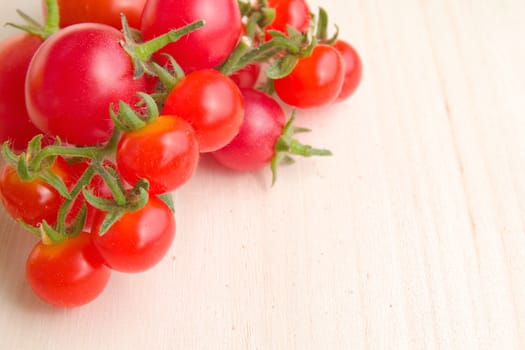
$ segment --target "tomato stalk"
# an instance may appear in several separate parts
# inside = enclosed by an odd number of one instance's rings
[[[125,39],[121,42],[122,46],[132,59],[135,70],[134,75],[135,78],[139,78],[144,74],[155,76],[156,73],[150,62],[153,54],[169,44],[177,41],[182,37],[204,26],[205,21],[199,20],[180,28],[172,30],[146,42],[138,42],[141,40],[141,36],[139,32],[130,28],[127,21],[126,17],[122,14],[122,24],[124,36]]]
[[[327,149],[323,149],[315,148],[309,145],[305,145],[294,138],[294,134],[311,131],[309,129],[294,127],[293,125],[297,111],[294,110],[289,120],[283,129],[282,135],[275,144],[275,154],[271,161],[272,179],[272,185],[274,185],[277,179],[277,166],[282,162],[291,163],[295,162],[291,155],[296,155],[304,157],[321,156],[331,156],[332,152]]]
[[[25,24],[17,24],[9,22],[7,25],[17,28],[33,35],[38,36],[45,40],[60,29],[59,23],[60,21],[59,8],[57,0],[46,0],[46,21],[44,25],[43,25],[24,12],[18,9],[16,10],[17,14],[21,17]]]

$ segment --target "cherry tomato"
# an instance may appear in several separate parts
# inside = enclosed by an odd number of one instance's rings
[[[200,70],[188,74],[170,93],[166,100],[163,111],[164,115],[176,115],[188,121],[195,131],[199,144],[200,152],[210,152],[223,147],[233,139],[241,127],[244,111],[242,96],[239,89],[229,77],[215,70]]]
[[[29,140],[40,132],[31,122],[25,105],[24,84],[28,66],[34,54],[43,41],[39,37],[27,34],[20,34],[7,39],[0,44],[0,144],[8,140],[13,148],[17,150],[21,150],[25,149]]]
[[[297,65],[290,74],[280,79],[275,79],[274,84],[275,90],[278,96],[286,103],[292,106],[300,108],[311,108],[318,107],[332,103],[338,96],[342,88],[344,77],[344,64],[342,56],[336,49],[331,46],[325,45],[317,45],[310,56],[300,59]]]
[[[333,46],[341,53],[344,63],[344,82],[340,93],[335,102],[339,102],[344,100],[351,96],[357,88],[361,80],[362,74],[362,62],[360,57],[356,50],[348,43],[342,40],[337,40]]]
[[[260,65],[257,63],[252,63],[239,70],[235,72],[229,76],[236,84],[240,88],[253,88],[257,82],[260,72]]]
[[[166,63],[168,59],[160,54],[167,53],[174,57],[180,66],[187,72],[199,69],[214,68],[223,62],[231,54],[239,39],[242,25],[239,7],[236,0],[149,0],[144,9],[141,25],[141,31],[145,40],[149,40],[175,28],[179,28],[198,20],[204,20],[206,25],[159,51],[155,57],[159,62]]]
[[[142,178],[148,179],[150,185],[150,192],[156,194],[166,193],[176,189],[188,181],[195,172],[199,158],[199,150],[197,140],[193,128],[184,120],[175,116],[160,116],[153,122],[141,129],[124,134],[121,139],[117,148],[116,159],[118,169],[123,178],[132,185]]]
[[[132,105],[138,101],[137,92],[146,91],[147,83],[145,78],[133,79],[134,69],[130,58],[120,45],[123,35],[116,29],[107,25],[92,23],[84,23],[66,27],[48,38],[37,51],[30,64],[26,81],[26,102],[30,118],[35,125],[47,134],[58,136],[65,142],[77,145],[96,145],[108,140],[112,132],[113,124],[108,112],[109,105],[120,100]]]
[[[269,164],[275,153],[275,144],[282,133],[286,121],[284,112],[280,105],[271,97],[259,91],[252,89],[242,89],[245,108],[244,120],[239,134],[226,146],[212,153],[213,157],[221,164],[231,169],[243,171],[253,171]]]
[[[9,165],[5,164],[0,174],[0,197],[4,206],[11,216],[16,219],[21,219],[29,225],[36,226],[44,220],[51,224],[56,223],[58,211],[65,199],[51,186],[42,180],[36,179],[29,181],[23,181],[18,175],[15,169]],[[59,157],[51,167],[51,171],[61,178],[64,183],[69,186],[74,182],[74,178],[71,174],[67,164],[63,158]]]
[[[273,22],[264,29],[270,30],[268,29],[277,30],[287,34],[287,25],[292,26],[300,32],[305,33],[309,30],[311,16],[310,14],[310,10],[305,0],[268,0],[268,7],[275,9],[275,18]]]
[[[140,20],[145,4],[147,0],[58,0],[60,15],[60,26],[65,27],[74,24],[88,22],[100,23],[109,25],[121,30],[121,13],[125,14],[131,28],[139,28],[140,24]],[[45,9],[45,0],[43,3]]]
[[[162,259],[169,249],[174,238],[175,232],[175,218],[166,204],[155,196],[151,196],[145,207],[137,211],[127,213],[118,221],[103,235],[98,234],[105,214],[99,211],[95,217],[92,234],[92,240],[108,266],[115,270],[123,272],[141,272],[154,266]]]
[[[90,302],[97,298],[105,288],[109,280],[111,271],[105,264],[91,241],[90,234],[84,232],[61,243],[46,245],[40,242],[34,247],[27,260],[26,267],[26,277],[32,289],[41,299],[50,304],[61,307],[74,307],[81,306]]]

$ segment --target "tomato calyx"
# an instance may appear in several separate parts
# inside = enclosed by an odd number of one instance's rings
[[[123,217],[126,213],[136,211],[142,209],[147,203],[149,199],[149,195],[148,191],[149,187],[149,182],[145,179],[140,179],[130,191],[125,192],[123,188],[121,189],[123,197],[120,202],[115,199],[114,200],[110,200],[98,197],[88,190],[85,187],[82,192],[87,202],[96,208],[104,212],[104,218],[98,231],[99,235],[104,235],[111,227],[115,223]]]
[[[124,39],[121,43],[121,45],[131,58],[134,68],[134,77],[138,78],[145,74],[156,76],[156,71],[151,61],[153,54],[169,44],[177,41],[184,36],[204,26],[206,21],[202,20],[199,20],[177,29],[172,30],[164,34],[145,42],[142,41],[142,36],[139,31],[129,27],[126,17],[122,13],[122,24]]]
[[[277,179],[277,168],[280,163],[290,164],[295,162],[291,155],[306,157],[319,156],[331,156],[332,154],[331,150],[325,149],[315,148],[309,145],[305,145],[293,137],[294,135],[299,133],[310,132],[310,129],[299,127],[295,127],[293,124],[295,120],[296,111],[294,109],[291,116],[285,125],[281,136],[277,140],[274,147],[275,151],[275,154],[271,161],[272,179],[272,186],[274,185]]]
[[[336,24],[334,24],[335,29],[335,33],[330,37],[328,37],[328,28],[329,20],[327,12],[324,8],[320,7],[318,12],[316,37],[318,41],[318,43],[322,44],[333,45],[337,40],[339,36],[339,26]]]
[[[60,21],[59,9],[57,0],[46,0],[46,6],[47,10],[46,17],[46,21],[45,25],[43,25],[33,18],[24,12],[18,9],[16,11],[25,23],[23,24],[17,24],[9,22],[6,25],[22,30],[33,35],[38,36],[45,40],[60,29],[59,23]]]
[[[136,107],[144,107],[143,113],[138,113],[128,104],[122,101],[119,102],[118,111],[115,112],[113,104],[110,105],[109,112],[112,119],[115,124],[116,128],[125,132],[129,132],[141,129],[159,117],[159,109],[156,101],[151,95],[140,92],[138,94],[141,98]]]

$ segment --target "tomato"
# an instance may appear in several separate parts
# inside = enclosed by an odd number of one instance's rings
[[[228,57],[235,47],[239,39],[242,25],[239,7],[236,0],[149,0],[144,9],[141,24],[141,31],[145,40],[154,38],[170,30],[175,29],[199,20],[204,20],[206,25],[159,51],[155,57],[159,62],[166,63],[167,59],[161,53],[170,54],[186,72],[207,68],[213,68],[219,65]]]
[[[260,64],[256,63],[252,63],[235,72],[229,76],[236,84],[240,88],[253,88],[257,82],[260,72]]]
[[[242,89],[245,108],[244,120],[239,134],[226,146],[212,153],[213,157],[221,164],[231,169],[243,171],[253,171],[269,164],[275,153],[275,145],[282,133],[286,121],[284,112],[280,105],[271,97],[259,91],[252,89]]]
[[[162,115],[176,115],[188,121],[194,129],[199,143],[200,152],[210,152],[223,147],[231,141],[239,131],[241,126],[244,112],[242,97],[239,89],[229,77],[215,70],[208,69],[192,72],[182,79],[170,93],[165,102]]]
[[[199,150],[196,136],[192,127],[184,120],[175,116],[160,116],[153,122],[138,130],[124,134],[119,143],[116,154],[116,161],[119,172],[126,181],[132,185],[142,178],[148,179],[150,185],[150,192],[156,194],[166,193],[176,189],[188,181],[195,172],[199,158]]]
[[[344,64],[342,56],[333,46],[324,45],[317,45],[310,56],[300,59],[297,65],[289,75],[274,81],[275,90],[278,96],[286,103],[292,106],[300,108],[311,108],[318,107],[332,103],[338,96],[342,88],[344,77]]]
[[[131,105],[138,101],[137,92],[146,91],[147,83],[145,78],[133,79],[134,70],[131,59],[119,44],[124,35],[114,28],[103,24],[85,23],[73,25],[59,31],[47,39],[36,52],[30,64],[26,80],[26,102],[30,118],[34,124],[44,132],[53,136],[58,136],[65,142],[77,145],[95,145],[108,141],[113,129],[113,124],[108,111],[110,104],[121,100]]]
[[[275,9],[275,17],[272,23],[271,23],[264,29],[269,30],[277,30],[287,34],[287,25],[292,26],[300,32],[305,33],[309,30],[311,17],[309,8],[305,0],[268,0],[268,7]]]
[[[61,243],[48,245],[39,242],[34,248],[27,259],[26,268],[26,277],[32,289],[41,299],[50,304],[61,307],[74,307],[81,306],[90,302],[97,298],[105,288],[110,278],[111,270],[106,266],[92,242],[89,234],[84,232]]]
[[[162,259],[169,249],[174,238],[175,232],[175,220],[173,214],[165,203],[155,196],[150,196],[149,200],[145,207],[137,211],[127,213],[119,220],[103,235],[98,234],[105,214],[98,212],[93,224],[92,240],[108,266],[115,270],[123,272],[141,272],[154,266]]]
[[[140,20],[145,4],[147,0],[58,0],[60,15],[60,26],[63,27],[78,23],[91,22],[106,24],[114,27],[118,29],[122,28],[120,13],[125,14],[131,28],[139,28],[140,24]],[[43,2],[45,7],[45,0]]]
[[[21,219],[29,225],[36,226],[44,220],[51,224],[56,223],[58,210],[64,201],[64,199],[52,186],[41,180],[37,179],[29,181],[23,181],[18,175],[15,169],[9,165],[5,164],[0,174],[0,197],[4,206],[11,216],[16,219]],[[64,159],[59,157],[51,167],[50,170],[62,179],[66,186],[71,186],[75,180],[75,178]]]
[[[342,40],[337,40],[333,46],[341,53],[344,63],[344,82],[340,93],[335,102],[339,102],[344,100],[351,96],[357,88],[361,80],[362,74],[362,62],[360,57],[356,50],[348,43]]]
[[[0,44],[0,144],[9,140],[13,148],[17,150],[21,150],[25,149],[29,140],[40,132],[31,122],[25,105],[24,84],[28,66],[34,54],[43,41],[39,37],[27,34],[20,34],[7,39]]]

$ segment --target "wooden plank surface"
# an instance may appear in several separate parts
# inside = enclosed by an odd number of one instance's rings
[[[114,274],[107,291],[94,303],[76,310],[55,310],[35,298],[24,279],[24,260],[35,241],[0,210],[0,349],[9,349],[309,349],[525,349],[525,20],[525,2],[518,0],[316,0],[311,7],[323,6],[340,26],[342,36],[359,48],[365,65],[364,81],[358,93],[349,101],[320,110],[301,112],[297,123],[315,129],[302,140],[333,149],[334,156],[327,159],[308,159],[280,169],[278,184],[271,189],[268,171],[241,176],[221,169],[205,156],[195,178],[176,194],[177,238],[167,258],[153,270],[139,275]],[[0,21],[14,20],[16,6],[38,16],[39,0],[1,1]],[[0,38],[13,34],[15,30],[1,28]]]

